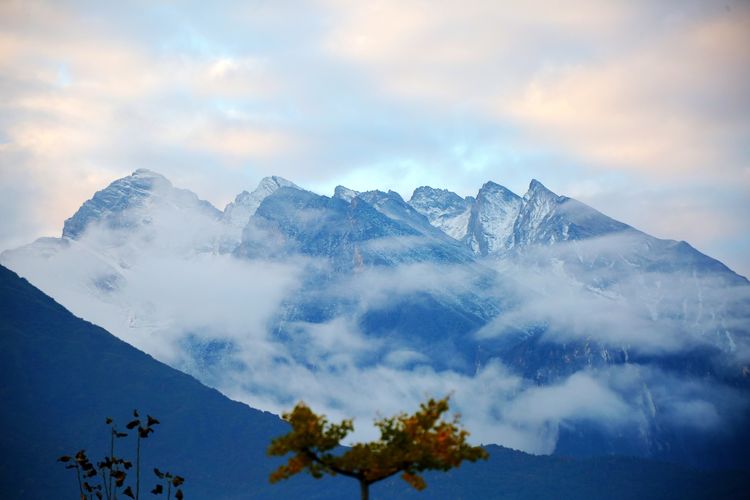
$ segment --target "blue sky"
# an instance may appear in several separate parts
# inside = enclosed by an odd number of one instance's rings
[[[684,240],[750,276],[750,5],[747,1],[708,2],[682,1],[572,2],[422,1],[320,2],[75,2],[4,1],[0,8],[0,211],[0,249],[18,246],[43,235],[58,235],[65,219],[96,190],[140,167],[152,168],[222,208],[241,190],[253,188],[264,175],[280,175],[319,193],[330,194],[338,183],[356,189],[393,189],[407,197],[419,185],[449,188],[463,195],[473,194],[489,179],[522,194],[532,178],[656,236]]]

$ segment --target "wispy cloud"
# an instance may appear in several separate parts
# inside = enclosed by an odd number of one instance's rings
[[[348,2],[220,2],[210,8],[197,2],[179,7],[140,2],[119,5],[84,2],[4,2],[0,9],[0,89],[0,172],[3,210],[14,215],[0,226],[0,247],[7,248],[54,231],[94,189],[139,167],[155,168],[222,206],[241,190],[251,188],[262,175],[279,174],[328,194],[337,183],[360,189],[395,189],[406,195],[417,185],[430,184],[471,195],[489,178],[522,192],[531,177],[539,178],[558,192],[576,195],[606,212],[659,236],[688,240],[746,274],[749,225],[741,215],[750,209],[747,144],[748,130],[748,9],[746,2],[582,2],[574,6],[553,1],[511,6],[494,2],[443,2],[437,7],[417,2],[380,2],[368,5]]]
[[[641,437],[646,445],[649,432],[658,427],[685,432],[712,432],[736,426],[748,398],[704,374],[672,373],[636,359],[685,354],[706,346],[724,351],[718,359],[706,358],[707,368],[733,373],[750,362],[746,319],[747,287],[736,291],[707,277],[644,271],[618,276],[608,267],[568,274],[560,264],[568,251],[582,256],[615,254],[628,244],[619,236],[548,250],[544,258],[505,266],[490,262],[448,266],[425,263],[364,270],[331,280],[312,279],[326,273],[327,262],[291,254],[269,260],[239,258],[214,252],[222,230],[214,218],[199,211],[187,216],[160,190],[146,212],[132,207],[128,230],[92,224],[80,240],[46,239],[24,250],[5,254],[3,261],[73,311],[171,365],[184,369],[233,398],[279,414],[301,399],[334,419],[356,417],[359,438],[373,437],[377,431],[368,425],[375,414],[389,415],[415,405],[426,397],[450,394],[477,442],[497,443],[536,453],[552,453],[563,430],[580,425]],[[580,345],[590,348],[592,357],[626,355],[637,361],[626,366],[608,362],[572,364],[543,385],[494,351],[493,342],[526,334],[541,327],[540,348]],[[414,322],[395,323],[384,332],[371,332],[363,318],[375,311],[395,315],[415,297],[429,297],[433,304],[467,308],[460,314],[489,316],[467,331],[456,331],[458,322],[441,324],[426,337],[413,330]],[[472,359],[481,346],[491,359]],[[321,313],[303,313],[308,304],[317,304]],[[405,238],[397,247],[415,245],[414,238]],[[434,350],[442,342],[453,342],[451,349]]]

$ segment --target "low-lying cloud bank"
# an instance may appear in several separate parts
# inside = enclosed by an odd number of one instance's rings
[[[562,429],[585,424],[613,434],[632,432],[646,442],[651,432],[666,427],[685,433],[716,432],[736,426],[749,401],[747,393],[713,378],[671,371],[656,364],[583,363],[541,385],[495,356],[465,360],[466,352],[542,330],[542,345],[589,345],[595,358],[618,350],[655,359],[711,348],[716,355],[706,362],[733,373],[750,362],[748,343],[748,286],[730,286],[714,277],[628,267],[630,274],[621,274],[617,268],[591,266],[588,274],[577,268],[574,280],[566,255],[515,261],[444,265],[415,263],[386,268],[369,268],[317,282],[328,266],[325,260],[289,255],[271,260],[241,258],[219,252],[214,222],[199,219],[187,222],[168,210],[161,215],[151,206],[152,217],[141,226],[120,230],[93,225],[80,240],[45,239],[19,250],[3,254],[2,261],[75,312],[165,362],[185,370],[234,399],[280,414],[301,399],[333,419],[353,417],[358,421],[356,439],[373,437],[372,417],[412,409],[425,398],[452,395],[453,409],[460,411],[476,442],[497,443],[534,453],[553,453]],[[416,296],[426,296],[484,324],[458,338],[449,331],[434,331],[429,339],[397,326],[376,336],[369,333],[362,319],[373,310],[390,311]],[[431,358],[430,346],[449,338],[467,349],[442,354],[456,359],[454,365]],[[622,248],[622,241],[594,241],[597,255]],[[302,310],[312,300],[322,311],[316,319],[307,318]],[[583,257],[592,249],[577,248]]]

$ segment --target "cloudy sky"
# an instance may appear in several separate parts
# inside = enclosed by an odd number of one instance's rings
[[[41,235],[59,235],[63,221],[96,190],[140,167],[152,168],[222,208],[242,189],[252,189],[263,176],[277,174],[325,195],[339,183],[355,189],[394,189],[407,198],[416,186],[429,184],[469,195],[490,179],[522,194],[532,178],[656,236],[685,240],[746,276],[750,270],[750,1],[641,1],[399,1],[109,2],[6,0],[0,3],[0,211],[0,250],[24,244]]]

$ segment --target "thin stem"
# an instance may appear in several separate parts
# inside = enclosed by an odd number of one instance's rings
[[[141,440],[140,433],[140,428],[138,434],[137,444],[136,467],[136,500],[140,499],[139,498],[140,474],[140,444]]]
[[[85,498],[83,491],[81,480],[80,472],[80,468],[78,464],[76,464],[76,470],[78,483],[80,495],[81,495],[81,498]]]
[[[102,479],[102,483],[104,487],[106,497],[108,500],[111,498],[110,491],[108,488],[107,481],[103,468],[100,468],[100,472]]]
[[[107,499],[111,500],[112,496],[112,464],[114,460],[114,444],[116,431],[113,424],[111,426],[111,432],[110,455],[110,468],[108,486],[105,482],[105,489],[107,493]]]
[[[369,500],[369,483],[362,479],[360,479],[359,482],[360,486],[361,500]]]
[[[167,500],[170,500],[171,496],[171,481],[167,481],[168,487],[168,493]]]

